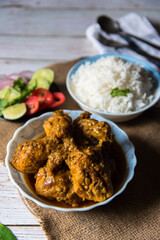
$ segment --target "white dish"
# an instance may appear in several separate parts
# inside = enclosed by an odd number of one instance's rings
[[[133,177],[136,164],[135,150],[126,133],[120,129],[117,125],[112,122],[107,120],[111,127],[112,132],[115,136],[116,141],[120,144],[125,154],[127,162],[126,172],[122,183],[118,190],[114,193],[115,194],[104,202],[96,203],[90,206],[79,208],[67,208],[54,206],[47,203],[43,201],[30,190],[27,185],[23,178],[23,174],[16,170],[11,164],[12,156],[18,144],[31,139],[37,135],[43,132],[43,122],[53,115],[51,112],[42,115],[36,118],[34,118],[25,123],[24,125],[15,131],[13,137],[10,141],[7,146],[7,153],[5,161],[6,166],[8,170],[9,176],[14,185],[18,188],[22,195],[36,203],[41,207],[50,208],[62,211],[86,211],[96,207],[104,205],[108,203],[125,190],[126,187]],[[83,111],[78,111],[64,110],[64,112],[69,112],[72,119],[75,119]],[[97,115],[92,114],[91,118],[97,119],[99,121],[105,121],[105,119]]]
[[[79,105],[82,109],[101,116],[112,121],[117,122],[122,122],[130,120],[137,117],[145,111],[150,108],[159,100],[160,96],[160,77],[157,71],[149,65],[146,63],[130,56],[126,56],[121,54],[104,54],[102,55],[92,56],[84,59],[75,64],[71,69],[68,74],[66,80],[66,86],[68,91],[71,96]],[[77,98],[72,90],[72,77],[81,65],[85,64],[88,61],[92,63],[97,61],[99,58],[103,57],[107,57],[109,56],[116,56],[124,59],[129,62],[133,62],[141,64],[144,68],[148,70],[152,75],[154,79],[153,94],[154,95],[153,99],[150,104],[138,110],[134,111],[130,113],[113,113],[105,112],[92,108],[88,106]]]

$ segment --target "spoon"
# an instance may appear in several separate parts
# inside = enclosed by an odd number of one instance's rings
[[[160,46],[157,45],[146,40],[132,34],[125,32],[120,28],[120,24],[115,20],[107,16],[103,16],[103,15],[98,17],[97,22],[103,31],[107,32],[108,33],[114,34],[116,33],[122,35],[120,36],[128,37],[132,37],[141,41],[159,50],[160,50]]]

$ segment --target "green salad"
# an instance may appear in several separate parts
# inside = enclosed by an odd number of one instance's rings
[[[10,120],[15,120],[21,117],[26,114],[29,115],[35,113],[35,107],[36,105],[36,110],[37,112],[40,106],[42,109],[42,104],[47,103],[49,103],[48,106],[49,108],[49,104],[53,101],[53,97],[49,89],[54,80],[54,73],[51,69],[45,68],[39,70],[35,72],[31,78],[26,84],[21,77],[19,77],[13,82],[12,86],[6,86],[1,90],[0,91],[0,116]],[[36,91],[36,96],[35,97],[33,93],[38,89],[41,89],[41,93],[39,90],[39,94],[38,96]],[[49,94],[50,96],[50,102],[47,102],[47,98]],[[45,94],[45,98],[43,97]]]

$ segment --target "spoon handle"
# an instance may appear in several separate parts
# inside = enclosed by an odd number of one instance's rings
[[[151,42],[148,41],[144,39],[129,33],[123,32],[119,32],[120,35],[126,37],[132,37],[145,43],[159,50],[160,50],[160,46]]]
[[[145,57],[153,61],[159,62],[160,60],[160,58],[155,56],[151,55],[148,53],[140,49],[136,49],[128,45],[124,47],[128,47],[126,48],[130,49]]]

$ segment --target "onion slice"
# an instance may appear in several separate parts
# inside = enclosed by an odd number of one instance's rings
[[[20,72],[19,75],[22,79],[25,78],[23,79],[29,80],[32,78],[34,72],[32,71],[27,70]],[[24,80],[24,81],[25,81],[26,80]]]
[[[31,79],[34,72],[29,70],[27,70],[17,73],[13,73],[6,76],[2,75],[4,76],[0,79],[0,90],[1,90],[6,87],[11,86],[12,86],[14,81],[20,77],[21,79],[22,77],[22,80],[26,83]]]

